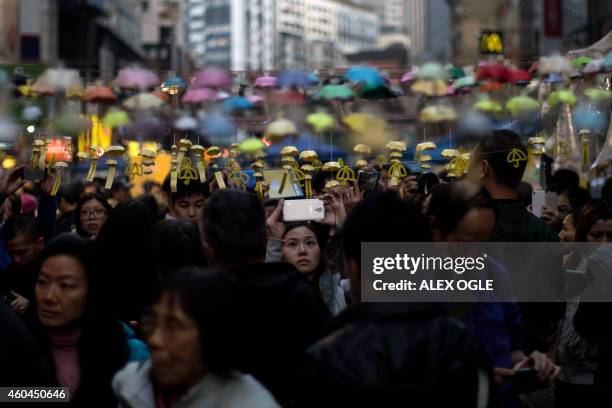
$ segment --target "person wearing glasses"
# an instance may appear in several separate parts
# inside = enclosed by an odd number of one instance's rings
[[[82,237],[95,239],[103,225],[107,221],[112,209],[104,197],[98,194],[85,194],[76,207],[77,220],[76,221],[76,233]]]

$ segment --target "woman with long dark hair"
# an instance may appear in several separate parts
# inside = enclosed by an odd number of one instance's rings
[[[75,225],[77,234],[82,237],[87,238],[95,238],[98,234],[103,226],[110,216],[112,212],[112,208],[101,194],[89,194],[85,194],[78,203],[75,211],[76,217],[76,221]]]
[[[47,362],[53,369],[58,384],[69,388],[71,402],[76,406],[112,406],[115,402],[111,387],[112,376],[129,361],[147,358],[148,352],[142,343],[133,338],[133,332],[113,317],[107,304],[108,294],[103,292],[100,280],[104,277],[95,269],[92,242],[71,234],[63,234],[50,242],[41,254],[37,264],[38,268],[30,327]]]

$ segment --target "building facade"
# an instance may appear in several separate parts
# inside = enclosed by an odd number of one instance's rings
[[[202,64],[213,64],[239,71],[246,70],[268,70],[295,67],[324,68],[335,66],[343,62],[343,55],[375,47],[378,34],[378,18],[372,10],[349,1],[329,0],[188,0],[186,26],[188,48],[197,56]]]

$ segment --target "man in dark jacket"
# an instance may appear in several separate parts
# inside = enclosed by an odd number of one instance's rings
[[[518,191],[527,163],[527,150],[520,140],[519,135],[509,130],[498,130],[483,139],[478,145],[470,163],[469,178],[485,187],[495,200],[498,214],[496,226],[492,240],[499,242],[559,242],[559,237],[545,222],[528,211],[523,202],[518,200]],[[523,303],[519,304],[523,315],[525,350],[529,353],[535,350],[547,352],[551,346],[550,338],[555,334],[558,322],[564,317],[565,303]],[[534,277],[533,282],[525,282],[525,285],[550,285],[559,295],[563,291],[565,284],[561,257],[549,264],[542,265],[543,276]],[[533,246],[531,253],[520,253],[525,263],[542,262],[538,246]],[[509,252],[496,255],[503,265],[505,256],[515,256]]]
[[[65,233],[69,233],[75,230],[75,224],[76,220],[75,215],[75,211],[80,198],[81,182],[73,182],[61,187],[59,193],[59,197],[58,208],[60,215],[56,222],[55,231],[54,230],[55,235]]]
[[[354,304],[334,320],[329,335],[309,348],[304,381],[306,391],[302,397],[303,406],[434,406],[457,406],[465,407],[488,406],[492,382],[487,359],[465,327],[460,321],[449,316],[444,306],[425,303],[379,303],[370,302]],[[418,242],[431,241],[428,225],[416,205],[401,199],[394,191],[373,194],[360,203],[349,216],[342,231],[343,248],[354,299],[360,299],[361,242]]]
[[[224,272],[238,301],[228,313],[232,320],[231,328],[226,336],[234,350],[235,368],[253,375],[268,388],[282,405],[290,404],[294,392],[296,375],[300,366],[304,350],[322,334],[324,324],[328,318],[327,308],[311,285],[292,265],[285,263],[265,263],[267,235],[264,208],[256,195],[234,190],[221,190],[211,197],[204,208],[202,219],[202,238],[206,258],[214,269]]]

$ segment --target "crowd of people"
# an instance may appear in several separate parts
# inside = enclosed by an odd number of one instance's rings
[[[594,254],[570,252],[560,269],[612,272],[612,190],[609,178],[598,199],[580,186],[578,174],[566,169],[553,173],[547,187],[556,193],[556,206],[544,208],[539,218],[531,212],[529,184],[522,182],[527,160],[511,164],[507,159],[509,150],[528,151],[516,133],[502,129],[482,138],[473,153],[467,177],[449,180],[431,173],[410,175],[394,186],[384,165],[371,165],[369,171],[381,173],[378,184],[364,192],[356,182],[327,189],[324,182],[313,184],[314,196],[325,201],[326,217],[320,222],[283,222],[283,200],[263,199],[250,189],[221,188],[213,183],[182,182],[172,191],[170,176],[162,185],[146,182],[143,196],[131,197],[129,182],[118,178],[107,192],[99,182],[65,182],[56,197],[51,196],[52,176],[40,183],[22,181],[18,167],[6,173],[0,188],[2,219],[0,235],[0,357],[2,386],[67,386],[72,406],[171,407],[452,406],[463,407],[608,407],[612,402],[612,326],[606,322],[608,304],[581,303],[579,296],[566,303],[475,302],[470,304],[361,302],[361,242],[590,242],[602,244]],[[524,381],[524,371],[533,373],[532,381]]]

